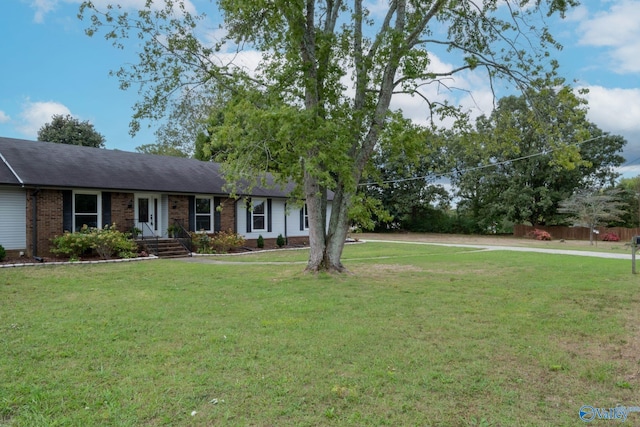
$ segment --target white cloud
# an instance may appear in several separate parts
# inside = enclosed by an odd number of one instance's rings
[[[588,19],[589,11],[584,5],[580,5],[575,7],[570,8],[566,15],[565,21],[570,22],[582,22]]]
[[[635,73],[640,72],[640,32],[640,26],[637,19],[640,15],[640,0],[623,0],[612,4],[609,10],[596,13],[593,17],[582,20],[578,30],[581,34],[580,44],[589,46],[611,48],[609,54],[612,61],[611,70],[621,73]]]
[[[38,23],[42,23],[44,20],[44,16],[56,8],[58,0],[32,0],[31,5],[32,8],[35,9],[34,22]]]
[[[0,123],[7,123],[11,120],[10,118],[4,111],[0,110]]]
[[[640,132],[640,88],[625,89],[617,88],[607,88],[600,86],[587,86],[589,93],[583,96],[588,100],[589,108],[588,118],[604,130],[614,133],[621,134],[632,132]]]
[[[588,119],[604,131],[608,132],[614,135],[621,135],[626,139],[627,143],[623,150],[622,154],[626,159],[625,166],[618,170],[626,177],[636,176],[640,171],[640,88],[623,89],[619,88],[607,88],[600,86],[585,86],[590,92],[583,97],[589,102]]]
[[[66,115],[71,114],[70,110],[64,105],[60,103],[52,101],[42,102],[32,102],[28,99],[24,104],[23,109],[19,115],[18,123],[16,125],[16,129],[27,137],[35,139],[40,128],[47,123],[51,122],[53,115]]]

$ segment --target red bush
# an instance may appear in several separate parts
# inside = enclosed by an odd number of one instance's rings
[[[620,239],[618,235],[614,232],[610,232],[612,233],[607,233],[602,236],[602,241],[607,241],[616,242],[620,241]]]
[[[533,238],[537,240],[545,240],[549,241],[552,240],[551,237],[550,233],[546,231],[537,229],[534,229],[532,233]]]

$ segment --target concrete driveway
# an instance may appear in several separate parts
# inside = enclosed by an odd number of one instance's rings
[[[488,245],[478,244],[448,243],[423,242],[417,241],[391,240],[381,239],[366,239],[365,242],[397,243],[398,244],[413,244],[439,246],[455,247],[472,248],[482,250],[494,251],[499,250],[508,251],[529,252],[555,254],[602,258],[631,260],[631,253],[625,254],[620,254],[603,252],[599,252],[575,250],[570,250],[543,248],[539,248],[520,246]]]

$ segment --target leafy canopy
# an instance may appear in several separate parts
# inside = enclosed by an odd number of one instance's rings
[[[92,124],[87,121],[82,121],[69,115],[54,115],[51,122],[44,125],[38,130],[38,140],[41,141],[67,144],[101,148],[105,148],[105,139],[103,135],[97,132]]]
[[[586,102],[568,86],[546,86],[546,88],[520,96],[511,96],[500,99],[494,112],[488,117],[480,117],[472,131],[458,137],[450,149],[454,166],[459,172],[454,176],[461,207],[471,212],[478,222],[487,228],[506,220],[513,223],[550,224],[563,222],[563,217],[557,215],[558,203],[579,189],[612,185],[617,176],[614,168],[625,161],[619,154],[626,142],[622,137],[609,135],[586,119]]]
[[[140,84],[141,100],[136,104],[131,129],[135,133],[144,119],[161,119],[174,97],[194,88],[221,91],[225,101],[213,119],[218,125],[207,128],[213,152],[223,152],[229,178],[256,177],[256,171],[272,171],[281,182],[291,179],[297,184],[297,194],[305,198],[308,207],[311,250],[308,269],[343,270],[340,260],[358,185],[387,124],[392,97],[401,93],[416,95],[427,101],[426,117],[453,115],[459,109],[420,90],[424,85],[437,84],[449,89],[449,80],[462,71],[482,71],[492,85],[503,77],[519,88],[527,88],[534,79],[548,77],[556,65],[549,57],[548,47],[559,47],[540,18],[545,14],[564,13],[576,0],[519,1],[485,0],[481,2],[450,0],[395,0],[376,4],[379,8],[363,0],[218,0],[218,7],[223,16],[225,34],[218,40],[203,36],[199,26],[206,17],[192,15],[184,1],[166,1],[161,5],[147,0],[144,8],[132,14],[115,5],[99,11],[91,2],[84,2],[79,15],[90,18],[89,36],[106,29],[105,37],[123,48],[128,38],[140,40],[139,63],[124,66],[115,73],[124,89]],[[248,70],[233,60],[233,50],[257,52],[258,67]],[[435,52],[447,56],[455,66],[443,69],[435,66]],[[333,194],[331,218],[325,218],[328,194]]]

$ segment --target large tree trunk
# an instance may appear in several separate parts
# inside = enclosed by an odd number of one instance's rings
[[[316,179],[307,174],[305,178],[306,201],[309,220],[310,253],[306,271],[313,272],[325,271],[330,272],[344,272],[345,268],[341,261],[342,253],[349,227],[348,212],[349,202],[352,198],[340,188],[335,194],[332,203],[331,218],[327,228],[327,192],[319,186]]]

